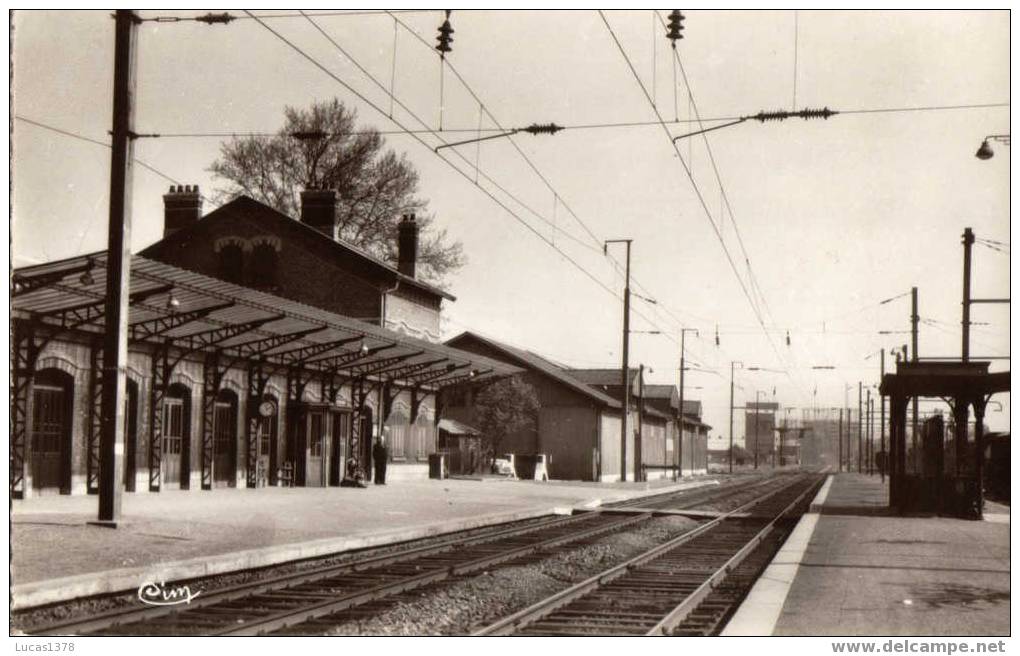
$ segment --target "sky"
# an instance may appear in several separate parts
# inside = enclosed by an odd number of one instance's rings
[[[731,363],[735,361],[735,406],[760,396],[799,410],[855,405],[857,383],[879,383],[879,351],[909,343],[909,289],[918,286],[921,357],[957,356],[960,352],[961,234],[968,225],[984,243],[974,246],[973,296],[1009,297],[1009,147],[996,143],[992,160],[973,157],[984,136],[1009,133],[1009,14],[1005,11],[687,11],[677,67],[657,11],[503,11],[455,10],[450,19],[456,32],[442,80],[442,134],[387,134],[387,144],[414,163],[436,224],[462,243],[469,262],[446,282],[458,301],[444,304],[444,336],[471,329],[579,368],[620,366],[624,247],[601,248],[603,239],[632,239],[632,286],[637,295],[632,308],[631,364],[645,364],[649,383],[677,381],[680,327],[688,327],[686,397],[701,399],[713,436],[727,436]],[[440,62],[433,47],[441,11],[315,17],[248,18],[225,25],[147,21],[139,27],[135,131],[144,134],[275,132],[282,124],[283,109],[337,97],[358,110],[360,124],[386,131],[440,127]],[[13,18],[13,262],[16,267],[104,249],[109,197],[109,150],[38,127],[29,120],[105,143],[111,119],[113,24],[108,12],[18,11]],[[161,173],[136,167],[133,185],[132,246],[137,251],[160,238],[163,195],[170,183],[197,184],[208,197],[220,185],[208,170],[224,137],[163,137],[138,139],[134,156]],[[1009,355],[1009,305],[980,305],[972,311],[972,356]],[[694,105],[704,120],[740,117],[767,111],[827,107],[840,113],[825,120],[749,121],[672,143],[670,137],[696,130]],[[489,133],[497,119],[506,128],[553,122],[568,128],[554,135],[522,135],[438,151],[433,146]],[[987,422],[993,430],[1008,428],[1009,394],[990,405]],[[196,16],[199,12],[143,10],[143,18]],[[371,106],[307,59],[312,58],[382,111]],[[924,109],[960,105],[998,105],[963,109]],[[744,423],[737,417],[734,437],[741,442]]]

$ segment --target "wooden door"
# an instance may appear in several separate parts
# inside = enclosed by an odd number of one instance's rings
[[[257,447],[256,468],[256,487],[264,487],[270,484],[275,466],[275,454],[277,439],[277,414],[257,418],[256,423],[256,433],[255,438]]]
[[[163,432],[162,457],[161,467],[162,481],[163,486],[179,486],[181,481],[181,458],[185,427],[184,401],[180,398],[166,397],[164,401],[162,426]]]
[[[31,460],[32,485],[38,494],[57,493],[69,487],[69,473],[66,468],[65,464],[70,446],[70,414],[68,406],[68,392],[63,386],[38,383],[34,384],[33,413],[32,450]]]
[[[308,413],[305,486],[319,487],[324,485],[324,461],[325,431],[325,417],[323,411],[313,411]]]
[[[331,446],[329,457],[329,485],[334,486],[339,485],[345,471],[346,461],[348,457],[349,444],[351,429],[351,415],[345,412],[337,412],[332,414],[333,425]]]
[[[236,474],[234,470],[234,452],[236,448],[236,438],[237,424],[236,405],[229,401],[216,401],[214,409],[214,435],[213,482],[214,486],[225,487],[236,483]]]

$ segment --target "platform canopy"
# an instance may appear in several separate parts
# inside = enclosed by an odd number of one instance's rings
[[[410,336],[284,298],[192,272],[136,255],[131,260],[129,343],[168,346],[187,353],[218,350],[222,357],[242,361],[257,360],[269,368],[291,369],[295,367],[325,375],[375,378],[433,390],[452,385],[513,375],[523,370],[502,362]],[[105,252],[15,270],[12,279],[12,318],[59,330],[99,334],[103,331],[106,256]]]
[[[989,361],[949,362],[898,362],[896,373],[885,375],[881,382],[880,391],[884,396],[923,397],[969,397],[988,396],[992,394],[1010,391],[1010,371],[989,373]]]

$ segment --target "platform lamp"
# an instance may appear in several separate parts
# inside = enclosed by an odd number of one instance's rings
[[[989,142],[992,141],[1000,143],[1008,147],[1010,146],[1010,134],[1001,134],[999,135],[989,135],[985,137],[975,155],[978,159],[985,160],[991,159],[994,155],[994,153]]]

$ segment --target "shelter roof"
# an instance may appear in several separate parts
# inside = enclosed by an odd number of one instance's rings
[[[406,385],[436,388],[469,380],[516,374],[522,370],[504,362],[401,334],[369,323],[175,267],[136,254],[131,260],[128,321],[130,342],[169,346],[188,352],[219,350],[227,358],[256,359],[271,367],[297,367],[326,374],[366,376],[403,381]],[[106,253],[101,252],[15,270],[12,279],[12,316],[60,329],[101,334],[105,309]]]

